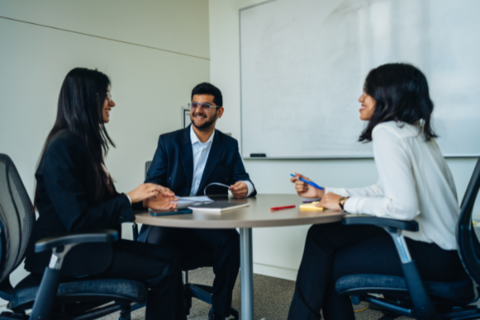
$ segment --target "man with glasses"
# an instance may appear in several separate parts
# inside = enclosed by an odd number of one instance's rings
[[[154,157],[145,182],[154,183],[167,187],[178,196],[196,196],[226,194],[229,189],[235,198],[243,198],[256,195],[256,191],[245,169],[238,150],[238,142],[233,138],[215,129],[216,122],[224,113],[222,95],[219,89],[208,83],[201,83],[192,90],[190,108],[191,125],[184,129],[161,135]],[[239,235],[235,229],[189,229],[143,226],[138,240],[169,247],[180,253],[182,265],[190,269],[205,266],[212,266],[216,277],[213,284],[212,305],[208,319],[225,319],[230,313],[233,287],[238,274],[240,260]],[[163,209],[153,200],[149,200],[143,205],[156,209]],[[218,183],[230,186],[228,189],[218,185],[209,185],[212,183]]]

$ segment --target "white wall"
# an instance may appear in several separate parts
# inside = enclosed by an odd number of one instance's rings
[[[231,132],[233,137],[240,141],[240,99],[239,34],[239,9],[264,2],[252,0],[209,0],[210,30],[210,76],[211,82],[219,87],[224,95],[225,114],[217,125],[220,130]],[[245,165],[259,193],[294,193],[294,188],[289,182],[289,173],[296,171],[306,175],[323,185],[350,187],[360,187],[376,182],[377,174],[373,160],[365,159],[363,160],[256,160],[246,160]],[[295,279],[302,254],[306,233],[309,226],[289,227],[254,229],[253,235],[254,259],[254,272],[289,279]],[[447,159],[448,163],[454,176],[459,197],[462,197],[477,159]],[[475,215],[480,216],[480,212],[477,206]]]
[[[145,161],[152,160],[159,134],[179,129],[181,125],[181,107],[189,103],[191,89],[198,83],[209,80],[209,57],[208,0],[144,0],[140,1],[118,0],[102,0],[64,1],[60,0],[22,1],[0,0],[0,152],[10,155],[17,167],[31,197],[33,196],[35,167],[46,137],[54,122],[59,91],[65,75],[74,67],[96,68],[109,76],[112,82],[113,98],[117,105],[112,111],[107,130],[118,147],[110,150],[106,163],[120,192],[128,192],[143,181]],[[18,270],[11,279],[15,283],[24,275],[23,270]]]

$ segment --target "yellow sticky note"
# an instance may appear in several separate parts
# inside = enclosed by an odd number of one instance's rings
[[[302,204],[299,206],[301,210],[316,211],[322,211],[325,209],[322,207],[318,207],[315,205],[319,203],[318,201],[310,203]]]

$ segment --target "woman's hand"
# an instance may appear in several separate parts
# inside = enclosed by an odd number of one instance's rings
[[[325,194],[324,190],[321,190],[307,184],[306,183],[299,180],[300,177],[304,179],[305,180],[310,181],[310,179],[300,174],[296,173],[295,172],[295,177],[293,177],[289,180],[293,183],[295,183],[295,188],[297,192],[298,195],[305,198],[323,198],[324,194]]]
[[[318,204],[315,205],[318,207],[322,207],[326,209],[337,210],[342,210],[339,204],[339,200],[343,197],[341,195],[337,195],[337,194],[329,192],[322,199]]]
[[[171,201],[176,201],[177,199],[172,191],[167,188],[155,184],[149,183],[142,184],[132,191],[127,194],[131,199],[133,203],[139,202],[143,200],[143,205],[151,208],[160,210],[165,209],[171,209],[176,207],[176,203],[171,203]]]

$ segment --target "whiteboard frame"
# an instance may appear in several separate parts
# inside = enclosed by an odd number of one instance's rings
[[[241,29],[241,12],[243,11],[272,2],[277,1],[275,0],[268,0],[263,2],[245,7],[239,9],[238,17],[239,19],[239,73],[240,95],[240,136],[241,138],[240,151],[243,159],[249,159],[252,157],[244,157],[243,154],[243,145],[244,141],[243,136],[243,117],[242,84],[242,64]],[[257,158],[252,158],[255,159],[259,159]]]
[[[285,161],[285,160],[289,161],[296,160],[294,161],[315,160],[353,160],[372,159],[375,157],[371,156],[336,156],[314,157],[270,157],[242,157],[243,160],[259,160],[263,161],[268,160],[281,160]],[[453,159],[457,158],[462,159],[476,159],[480,158],[480,155],[468,154],[462,155],[443,155],[444,158]]]
[[[243,95],[242,88],[242,54],[241,31],[241,12],[245,10],[251,9],[255,7],[261,6],[265,4],[277,1],[278,0],[268,0],[263,2],[245,7],[239,9],[238,17],[239,17],[239,60],[240,105],[240,133],[241,139],[240,150],[243,160],[334,160],[357,159],[374,159],[373,155],[371,156],[334,156],[312,157],[268,157],[268,155],[265,157],[252,157],[244,155],[243,152],[244,148],[243,147],[244,143],[243,134],[243,103],[242,99]],[[463,154],[459,155],[445,154],[442,156],[445,158],[479,158],[480,154]]]

